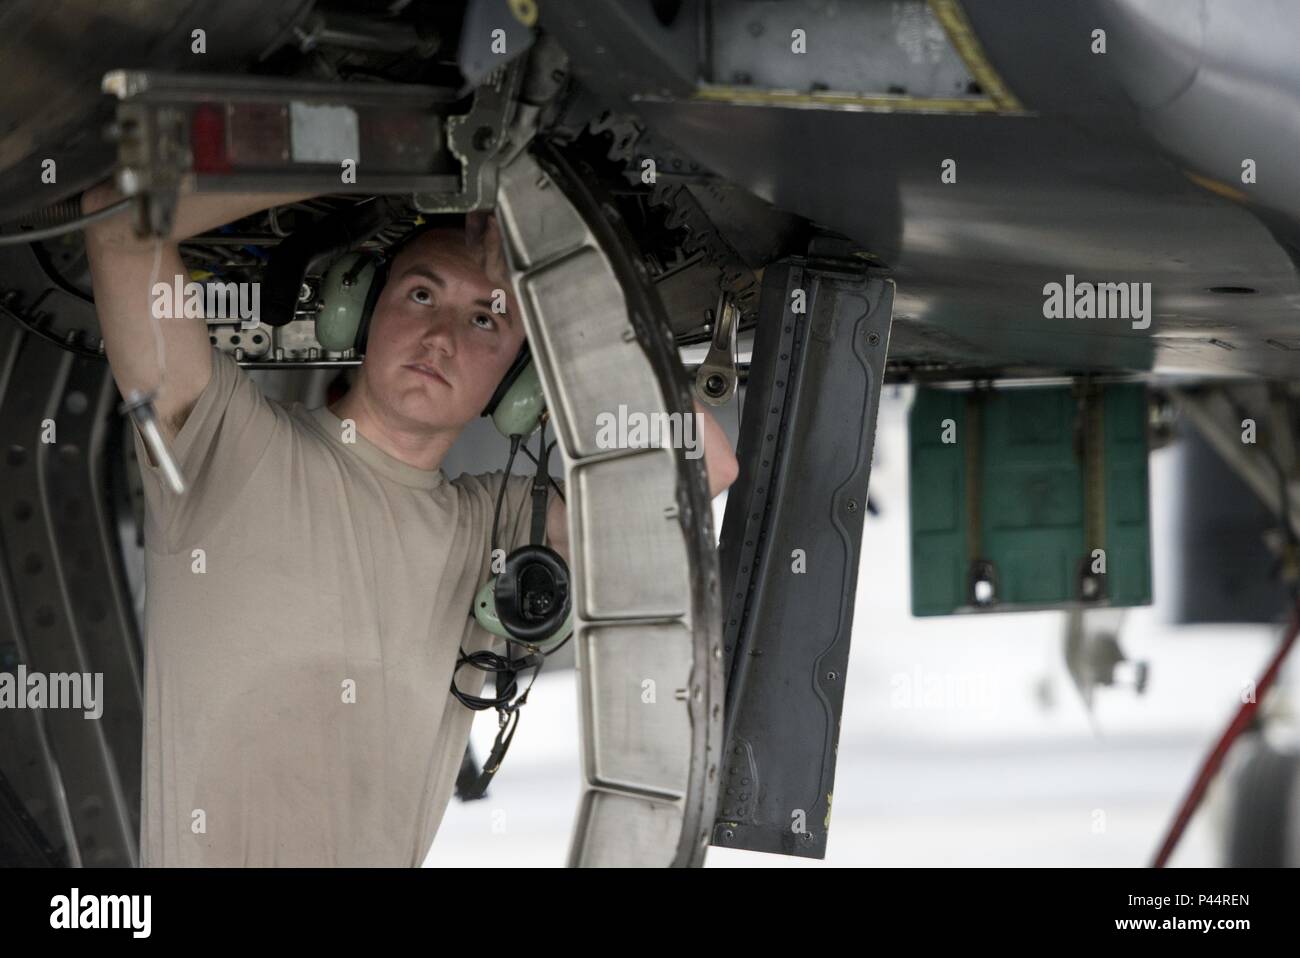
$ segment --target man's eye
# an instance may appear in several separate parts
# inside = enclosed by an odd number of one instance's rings
[[[476,325],[484,329],[491,329],[495,328],[496,324],[495,320],[491,317],[484,314],[476,314],[473,319]]]
[[[412,300],[422,305],[429,305],[433,303],[433,294],[427,287],[419,286],[411,291],[410,296]]]

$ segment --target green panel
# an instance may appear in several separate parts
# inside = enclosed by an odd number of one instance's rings
[[[1074,400],[1067,388],[998,390],[984,395],[981,459],[982,486],[981,557],[991,560],[997,570],[1000,602],[1027,605],[1060,603],[1072,599],[1079,560],[1083,553],[1083,473],[1074,451]]]
[[[916,616],[947,614],[964,602],[966,559],[962,437],[965,427],[964,396],[956,392],[920,389],[911,410],[909,420],[910,452],[909,458],[912,579],[912,610]],[[944,420],[952,420],[954,443],[944,443]]]
[[[1106,550],[1106,605],[1120,606],[1150,603],[1151,586],[1145,391],[1141,384],[1105,386],[1098,400],[1103,448],[1100,463],[1104,488],[1093,500],[1101,506],[1099,526],[1106,540],[1101,545],[1086,543],[1087,515],[1082,439],[1086,432],[1078,392],[1071,387],[1018,388],[980,392],[976,419],[967,416],[972,393],[919,388],[910,415],[910,484],[912,611],[917,616],[948,614],[972,609],[967,591],[972,557],[993,563],[997,584],[996,611],[1064,606],[1079,603],[1079,578],[1095,547]],[[978,469],[981,490],[973,533],[966,479],[968,467]],[[951,419],[955,427],[954,443],[943,443],[943,421]],[[977,556],[972,556],[971,543],[977,534]]]
[[[1111,605],[1124,606],[1149,604],[1152,600],[1151,578],[1146,393],[1141,385],[1124,384],[1107,387],[1104,401],[1105,473],[1107,586]]]

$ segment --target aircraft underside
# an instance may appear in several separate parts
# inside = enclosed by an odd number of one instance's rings
[[[1068,612],[1083,688],[1105,685],[1123,655],[1094,617],[1153,602],[1149,454],[1180,435],[1197,435],[1256,499],[1239,506],[1277,525],[1260,591],[1216,598],[1184,621],[1276,621],[1297,575],[1300,498],[1300,12],[1282,1],[952,0],[840,3],[722,0],[411,3],[212,0],[173,7],[17,0],[0,11],[0,241],[37,229],[49,237],[0,245],[0,509],[0,670],[102,671],[110,707],[101,723],[65,713],[8,712],[0,736],[0,844],[6,864],[131,865],[138,859],[142,669],[137,562],[144,523],[128,427],[104,352],[80,233],[58,230],[80,216],[80,193],[110,177],[127,196],[139,236],[166,234],[181,190],[317,193],[185,241],[180,248],[196,284],[259,288],[258,317],[206,313],[210,342],[290,399],[321,395],[328,381],[362,362],[350,340],[330,349],[321,318],[341,305],[334,267],[344,252],[383,252],[431,216],[495,208],[569,484],[583,784],[569,864],[700,866],[710,846],[825,858],[861,553],[871,539],[869,482],[883,387],[914,388],[909,451],[913,616],[1053,609]],[[697,400],[719,409],[741,397],[735,437],[742,470],[715,531],[703,463],[670,448],[603,449],[588,425],[619,407],[682,415]],[[1214,501],[1221,482],[1199,474],[1179,480],[1190,501]],[[1209,595],[1214,566],[1190,563],[1179,573],[1189,592]],[[646,675],[658,680],[657,719],[637,722]],[[56,444],[38,439],[49,420],[59,424]]]

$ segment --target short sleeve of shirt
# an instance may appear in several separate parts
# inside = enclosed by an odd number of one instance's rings
[[[138,426],[133,422],[132,434],[146,503],[146,530],[155,551],[174,552],[186,547],[230,513],[253,470],[274,437],[280,418],[278,411],[232,357],[213,347],[210,351],[213,374],[169,448],[186,482],[186,491],[178,496],[168,487],[162,468],[153,464]]]

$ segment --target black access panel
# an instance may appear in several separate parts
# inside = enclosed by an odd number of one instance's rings
[[[892,316],[893,282],[872,274],[861,260],[820,255],[816,240],[808,257],[778,262],[765,270],[758,322],[739,439],[740,476],[729,492],[720,545],[727,685],[723,774],[712,845],[813,858],[825,857],[859,561],[877,413]]]

